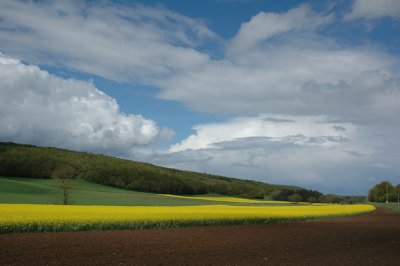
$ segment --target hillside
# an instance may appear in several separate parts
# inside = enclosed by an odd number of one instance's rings
[[[262,198],[276,190],[288,188],[288,186],[273,185],[249,180],[245,180],[220,176],[168,168],[102,155],[83,152],[78,152],[62,149],[0,142],[0,176],[50,179],[54,171],[66,165],[78,169],[82,179],[96,183],[135,191],[159,193],[189,195],[213,193],[251,198]]]
[[[78,180],[73,182],[70,190],[69,205],[97,205],[120,206],[186,206],[224,204],[225,205],[251,205],[256,206],[261,204],[266,206],[277,205],[287,206],[289,203],[285,202],[228,197],[210,194],[190,196],[182,196],[166,194],[158,194],[134,191],[98,184],[83,180]],[[40,179],[9,177],[0,177],[0,204],[63,204],[63,192],[57,181],[50,179]]]

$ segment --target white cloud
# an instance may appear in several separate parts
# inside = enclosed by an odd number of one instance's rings
[[[165,99],[177,100],[184,103],[190,108],[200,111],[220,113],[270,113],[335,116],[350,121],[383,120],[400,114],[400,97],[399,75],[395,72],[396,66],[396,57],[378,51],[340,47],[325,39],[319,39],[312,35],[308,38],[291,36],[283,37],[278,44],[274,43],[268,43],[263,47],[239,56],[231,60],[213,61],[194,71],[184,71],[159,82],[158,86],[163,88],[158,97]],[[382,108],[387,104],[389,108]]]
[[[283,14],[261,13],[242,25],[239,31],[227,47],[226,58],[219,60],[211,60],[193,70],[189,69],[167,77],[155,84],[161,89],[159,98],[181,101],[194,110],[205,112],[240,114],[275,113],[291,115],[321,115],[334,116],[347,121],[355,121],[360,123],[393,120],[400,115],[400,83],[398,56],[384,52],[372,46],[366,47],[347,47],[335,42],[335,40],[317,33],[316,28],[330,21],[330,15],[325,16],[311,11],[308,6],[300,6]]]
[[[275,13],[269,13],[261,12],[251,18],[249,22],[242,24],[239,31],[230,43],[228,47],[229,54],[237,54],[246,53],[250,51],[263,41],[264,41],[282,33],[299,30],[312,30],[317,28],[322,25],[327,23],[332,20],[333,16],[331,15],[323,15],[315,13],[308,5],[303,5],[299,7],[291,10],[286,13],[279,14]]]
[[[352,8],[351,12],[344,17],[348,20],[353,19],[358,19],[362,18],[367,19],[375,19],[383,17],[391,17],[396,19],[400,18],[400,1],[396,0],[355,0]]]
[[[73,1],[27,2],[6,0],[0,2],[0,47],[3,51],[35,64],[47,64],[67,67],[119,81],[134,81],[149,82],[153,79],[162,77],[186,69],[190,69],[208,60],[208,55],[198,52],[194,48],[203,44],[204,40],[217,38],[203,23],[162,8],[154,8],[137,5],[131,7],[108,3],[89,3]]]
[[[354,130],[356,126],[350,123],[336,123],[327,121],[327,118],[322,116],[308,117],[273,115],[259,115],[255,117],[238,117],[224,123],[218,123],[198,125],[193,128],[197,132],[179,143],[171,146],[170,151],[175,152],[190,149],[196,150],[214,147],[213,144],[233,141],[244,138],[259,137],[268,138],[272,141],[280,141],[289,139],[295,144],[310,144],[323,142],[326,145],[332,144],[338,141],[348,138]],[[336,126],[340,126],[342,130],[337,131]]]
[[[0,54],[0,125],[0,140],[5,141],[10,141],[50,146],[64,147],[79,150],[85,150],[126,155],[133,146],[151,143],[161,134],[171,134],[170,130],[160,130],[154,121],[146,119],[139,115],[125,114],[120,111],[116,101],[96,88],[93,83],[71,79],[63,79],[50,74],[33,65],[26,65],[15,59],[10,58]]]
[[[219,38],[201,22],[165,9],[140,6],[121,6],[113,4],[76,4],[68,1],[56,2],[22,2],[5,0],[0,2],[0,48],[9,54],[13,54],[26,61],[38,64],[60,65],[119,81],[141,82],[159,88],[158,98],[182,102],[191,109],[202,112],[240,114],[244,112],[250,114],[267,113],[334,116],[344,120],[361,122],[393,119],[400,114],[398,57],[371,47],[346,47],[318,33],[320,28],[333,21],[332,15],[314,12],[309,5],[303,5],[283,13],[267,13],[261,12],[243,24],[236,35],[227,44],[224,57],[217,60],[201,50],[202,44]]]

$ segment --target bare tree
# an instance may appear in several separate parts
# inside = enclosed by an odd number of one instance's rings
[[[301,201],[302,201],[302,199],[301,195],[300,195],[296,193],[294,194],[293,194],[288,197],[288,201],[293,202],[291,203],[296,203],[296,204]]]
[[[52,179],[56,181],[56,186],[62,189],[63,193],[63,204],[68,206],[70,193],[73,187],[75,181],[79,179],[79,173],[78,168],[70,165],[64,165],[58,167],[53,171],[52,175]]]

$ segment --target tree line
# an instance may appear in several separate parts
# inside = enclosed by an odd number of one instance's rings
[[[372,202],[396,202],[399,200],[400,190],[400,184],[396,185],[397,186],[392,185],[389,181],[384,181],[380,183],[373,186],[369,191],[368,196],[368,200]]]
[[[352,204],[366,202],[366,196],[344,196],[333,194],[324,194],[318,191],[305,189],[284,189],[280,190],[274,191],[271,195],[274,200],[287,201],[293,202],[295,203],[299,202],[320,203]]]

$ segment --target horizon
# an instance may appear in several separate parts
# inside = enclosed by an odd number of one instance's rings
[[[59,148],[103,154],[178,169],[259,181],[266,183],[297,186],[320,191],[326,194],[353,195],[366,195],[369,188],[383,181],[399,183],[400,163],[400,59],[400,1],[374,1],[366,0],[344,1],[242,1],[230,0],[186,1],[67,1],[27,2],[6,0],[0,2],[0,107],[0,141]]]

